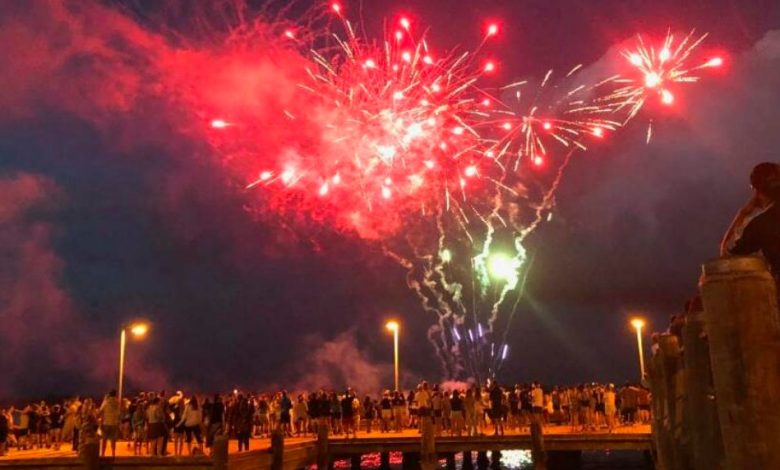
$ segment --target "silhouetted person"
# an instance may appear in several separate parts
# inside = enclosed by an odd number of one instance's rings
[[[762,163],[755,167],[750,176],[750,180],[753,191],[753,195],[746,205],[741,208],[724,237],[721,248],[721,254],[742,255],[748,255],[760,252],[766,259],[776,279],[780,273],[780,203],[780,165],[773,163]],[[736,236],[738,229],[744,225],[741,235]],[[756,216],[750,217],[760,211]]]

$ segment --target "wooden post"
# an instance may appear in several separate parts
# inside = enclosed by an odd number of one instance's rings
[[[687,398],[686,427],[689,431],[690,437],[692,465],[694,469],[706,469],[719,470],[723,469],[723,446],[715,401],[710,362],[708,341],[705,334],[704,313],[699,309],[695,309],[688,312],[685,326],[683,330],[684,344],[684,368],[685,386]]]
[[[330,461],[329,450],[329,429],[327,424],[320,423],[317,427],[317,466],[318,470],[322,470],[327,469]]]
[[[671,440],[668,424],[667,396],[666,377],[666,369],[664,366],[664,355],[660,348],[654,353],[649,365],[649,373],[651,389],[652,405],[652,426],[653,436],[656,454],[656,464],[657,470],[673,470]]]
[[[390,463],[390,453],[388,452],[381,452],[380,455],[380,470],[388,470],[391,468]]]
[[[472,452],[470,451],[463,451],[462,470],[473,470],[474,466],[472,458]]]
[[[271,470],[283,470],[284,466],[284,433],[280,430],[274,430],[271,435],[271,453],[272,455]]]
[[[726,468],[754,470],[763,469],[780,469],[780,453],[776,450],[780,438],[780,408],[773,402],[780,387],[780,322],[776,286],[762,259],[751,257],[734,257],[715,260],[704,265],[700,286],[704,308],[718,412],[725,450]]]
[[[687,439],[683,425],[684,389],[681,352],[678,337],[672,334],[665,333],[658,336],[659,349],[663,370],[666,406],[665,424],[668,433],[671,470],[685,470],[689,468],[687,448]]]
[[[485,451],[478,451],[477,454],[477,468],[480,470],[484,470],[488,468],[489,464],[489,460]]]
[[[532,451],[531,449],[534,470],[546,470],[547,466],[547,459],[542,428],[541,424],[538,419],[539,418],[534,417],[530,427],[531,435],[531,439]]]
[[[404,452],[402,455],[402,470],[419,470],[421,466],[420,465],[420,454],[415,452]]]
[[[351,470],[360,470],[361,466],[361,455],[357,454],[359,455],[352,455],[351,458]]]
[[[432,420],[424,417],[422,420],[421,455],[420,463],[423,470],[431,470],[435,468],[437,464],[437,457],[435,447],[435,439],[434,426]]]
[[[497,450],[493,450],[492,452],[491,450],[491,461],[490,466],[491,470],[500,470],[501,466],[501,452]]]
[[[456,470],[456,463],[455,454],[453,453],[447,453],[446,456],[446,469],[449,470]]]
[[[227,470],[228,466],[228,453],[229,439],[227,434],[219,433],[214,438],[211,452],[211,456],[213,464],[213,468],[216,470]]]
[[[96,439],[80,443],[78,450],[78,453],[84,469],[89,470],[97,470],[100,468],[99,453],[99,443]]]

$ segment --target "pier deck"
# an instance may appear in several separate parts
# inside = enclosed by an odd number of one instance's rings
[[[546,451],[566,451],[649,450],[651,446],[650,425],[637,425],[628,427],[621,427],[610,433],[605,431],[575,432],[568,426],[550,426],[543,428]],[[359,433],[357,439],[347,439],[337,436],[331,436],[328,442],[328,454],[337,459],[357,455],[384,452],[420,452],[420,435],[415,431],[410,430],[399,433]],[[203,470],[212,468],[212,461],[208,456],[160,457],[134,456],[125,442],[117,444],[117,458],[101,458],[101,469],[125,469],[150,470],[178,468],[192,470]],[[436,438],[435,449],[439,455],[470,450],[481,451],[531,449],[532,443],[530,433],[507,432],[504,436],[455,437],[445,436]],[[9,455],[0,458],[0,469],[30,469],[61,470],[81,468],[81,462],[74,452],[66,450],[55,451],[45,450],[11,451]],[[270,439],[251,439],[250,451],[238,453],[236,441],[230,440],[228,465],[230,469],[271,469],[273,458]],[[303,438],[288,438],[284,440],[283,469],[297,469],[316,463],[318,449],[315,437]],[[174,448],[170,442],[169,451]]]

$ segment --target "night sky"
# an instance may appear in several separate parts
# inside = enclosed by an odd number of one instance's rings
[[[403,270],[360,239],[326,230],[292,233],[271,217],[247,213],[248,195],[223,172],[206,145],[175,125],[158,101],[138,99],[130,70],[152,57],[137,56],[132,64],[113,61],[113,51],[127,47],[117,36],[140,43],[147,40],[117,11],[117,3],[8,1],[0,14],[0,178],[0,398],[101,391],[114,386],[119,325],[138,317],[153,322],[149,337],[128,345],[129,388],[182,388],[202,390],[355,384],[366,389],[391,385],[392,340],[382,327],[391,316],[402,320],[401,355],[405,381],[441,378],[426,332],[432,321],[403,283]],[[663,36],[667,29],[709,31],[708,46],[728,56],[724,72],[688,89],[676,112],[655,121],[653,142],[645,144],[646,120],[638,119],[605,144],[576,159],[565,175],[552,221],[537,229],[527,246],[536,256],[527,294],[508,338],[512,353],[500,380],[553,384],[597,380],[620,382],[637,377],[635,338],[627,321],[635,311],[647,316],[652,330],[660,330],[696,291],[700,264],[716,255],[720,236],[749,193],[747,174],[756,162],[778,159],[780,144],[780,6],[774,1],[733,1],[425,0],[415,1],[363,0],[362,11],[368,32],[380,30],[383,18],[405,13],[431,26],[437,47],[474,46],[486,19],[499,19],[503,33],[494,46],[505,81],[543,75],[548,68],[567,70],[579,62],[596,70],[605,52],[639,32]],[[132,2],[133,10],[157,14],[143,2]],[[359,15],[360,2],[348,1],[348,15]]]

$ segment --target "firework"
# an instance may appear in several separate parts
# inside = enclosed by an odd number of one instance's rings
[[[670,32],[659,45],[647,45],[642,35],[637,36],[635,47],[623,51],[622,55],[631,69],[631,73],[623,75],[612,81],[619,87],[602,100],[602,104],[613,108],[616,113],[625,113],[624,123],[636,117],[651,99],[664,106],[671,106],[675,103],[677,94],[682,85],[698,82],[700,78],[699,73],[705,69],[723,66],[723,58],[715,55],[702,60],[699,47],[707,37],[707,33],[698,35],[693,30],[678,41]],[[652,135],[652,120],[647,135],[648,143]]]
[[[650,98],[671,106],[679,84],[697,81],[696,71],[721,65],[722,59],[712,58],[698,66],[687,66],[704,37],[686,36],[678,45],[670,34],[660,48],[646,47],[640,36],[637,48],[623,52],[632,73],[612,75],[594,82],[582,81],[578,64],[559,79],[551,70],[537,83],[531,80],[490,87],[501,62],[480,51],[500,30],[498,23],[487,24],[477,50],[437,52],[430,47],[427,36],[406,16],[389,23],[381,40],[373,41],[356,32],[339,3],[328,8],[342,30],[304,52],[290,105],[272,121],[287,135],[283,151],[270,153],[252,145],[253,137],[264,127],[223,113],[210,119],[210,127],[230,161],[250,161],[251,175],[245,186],[264,195],[264,204],[289,210],[296,219],[303,215],[378,241],[385,252],[407,270],[407,284],[420,299],[422,308],[439,319],[427,333],[449,378],[487,378],[495,375],[511,352],[506,337],[523,295],[525,281],[533,259],[524,246],[526,236],[551,216],[562,175],[573,155],[610,136],[637,115]],[[278,38],[301,50],[300,36],[322,36],[288,28]]]
[[[483,171],[484,140],[474,126],[493,99],[476,87],[481,76],[495,72],[495,61],[480,62],[475,51],[438,54],[429,47],[425,34],[417,35],[413,24],[405,17],[400,18],[378,44],[356,35],[354,26],[341,16],[343,8],[335,3],[332,8],[343,26],[344,34],[332,36],[337,48],[311,51],[311,63],[306,68],[307,79],[298,84],[313,104],[312,111],[321,125],[321,144],[312,152],[295,151],[295,158],[262,168],[248,186],[292,193],[323,208],[364,233],[366,228],[384,235],[398,227],[387,222],[405,214],[431,211],[454,195],[464,198],[469,190],[478,190]],[[484,35],[485,40],[497,34],[497,26],[492,25]],[[297,116],[284,116],[293,124]]]

